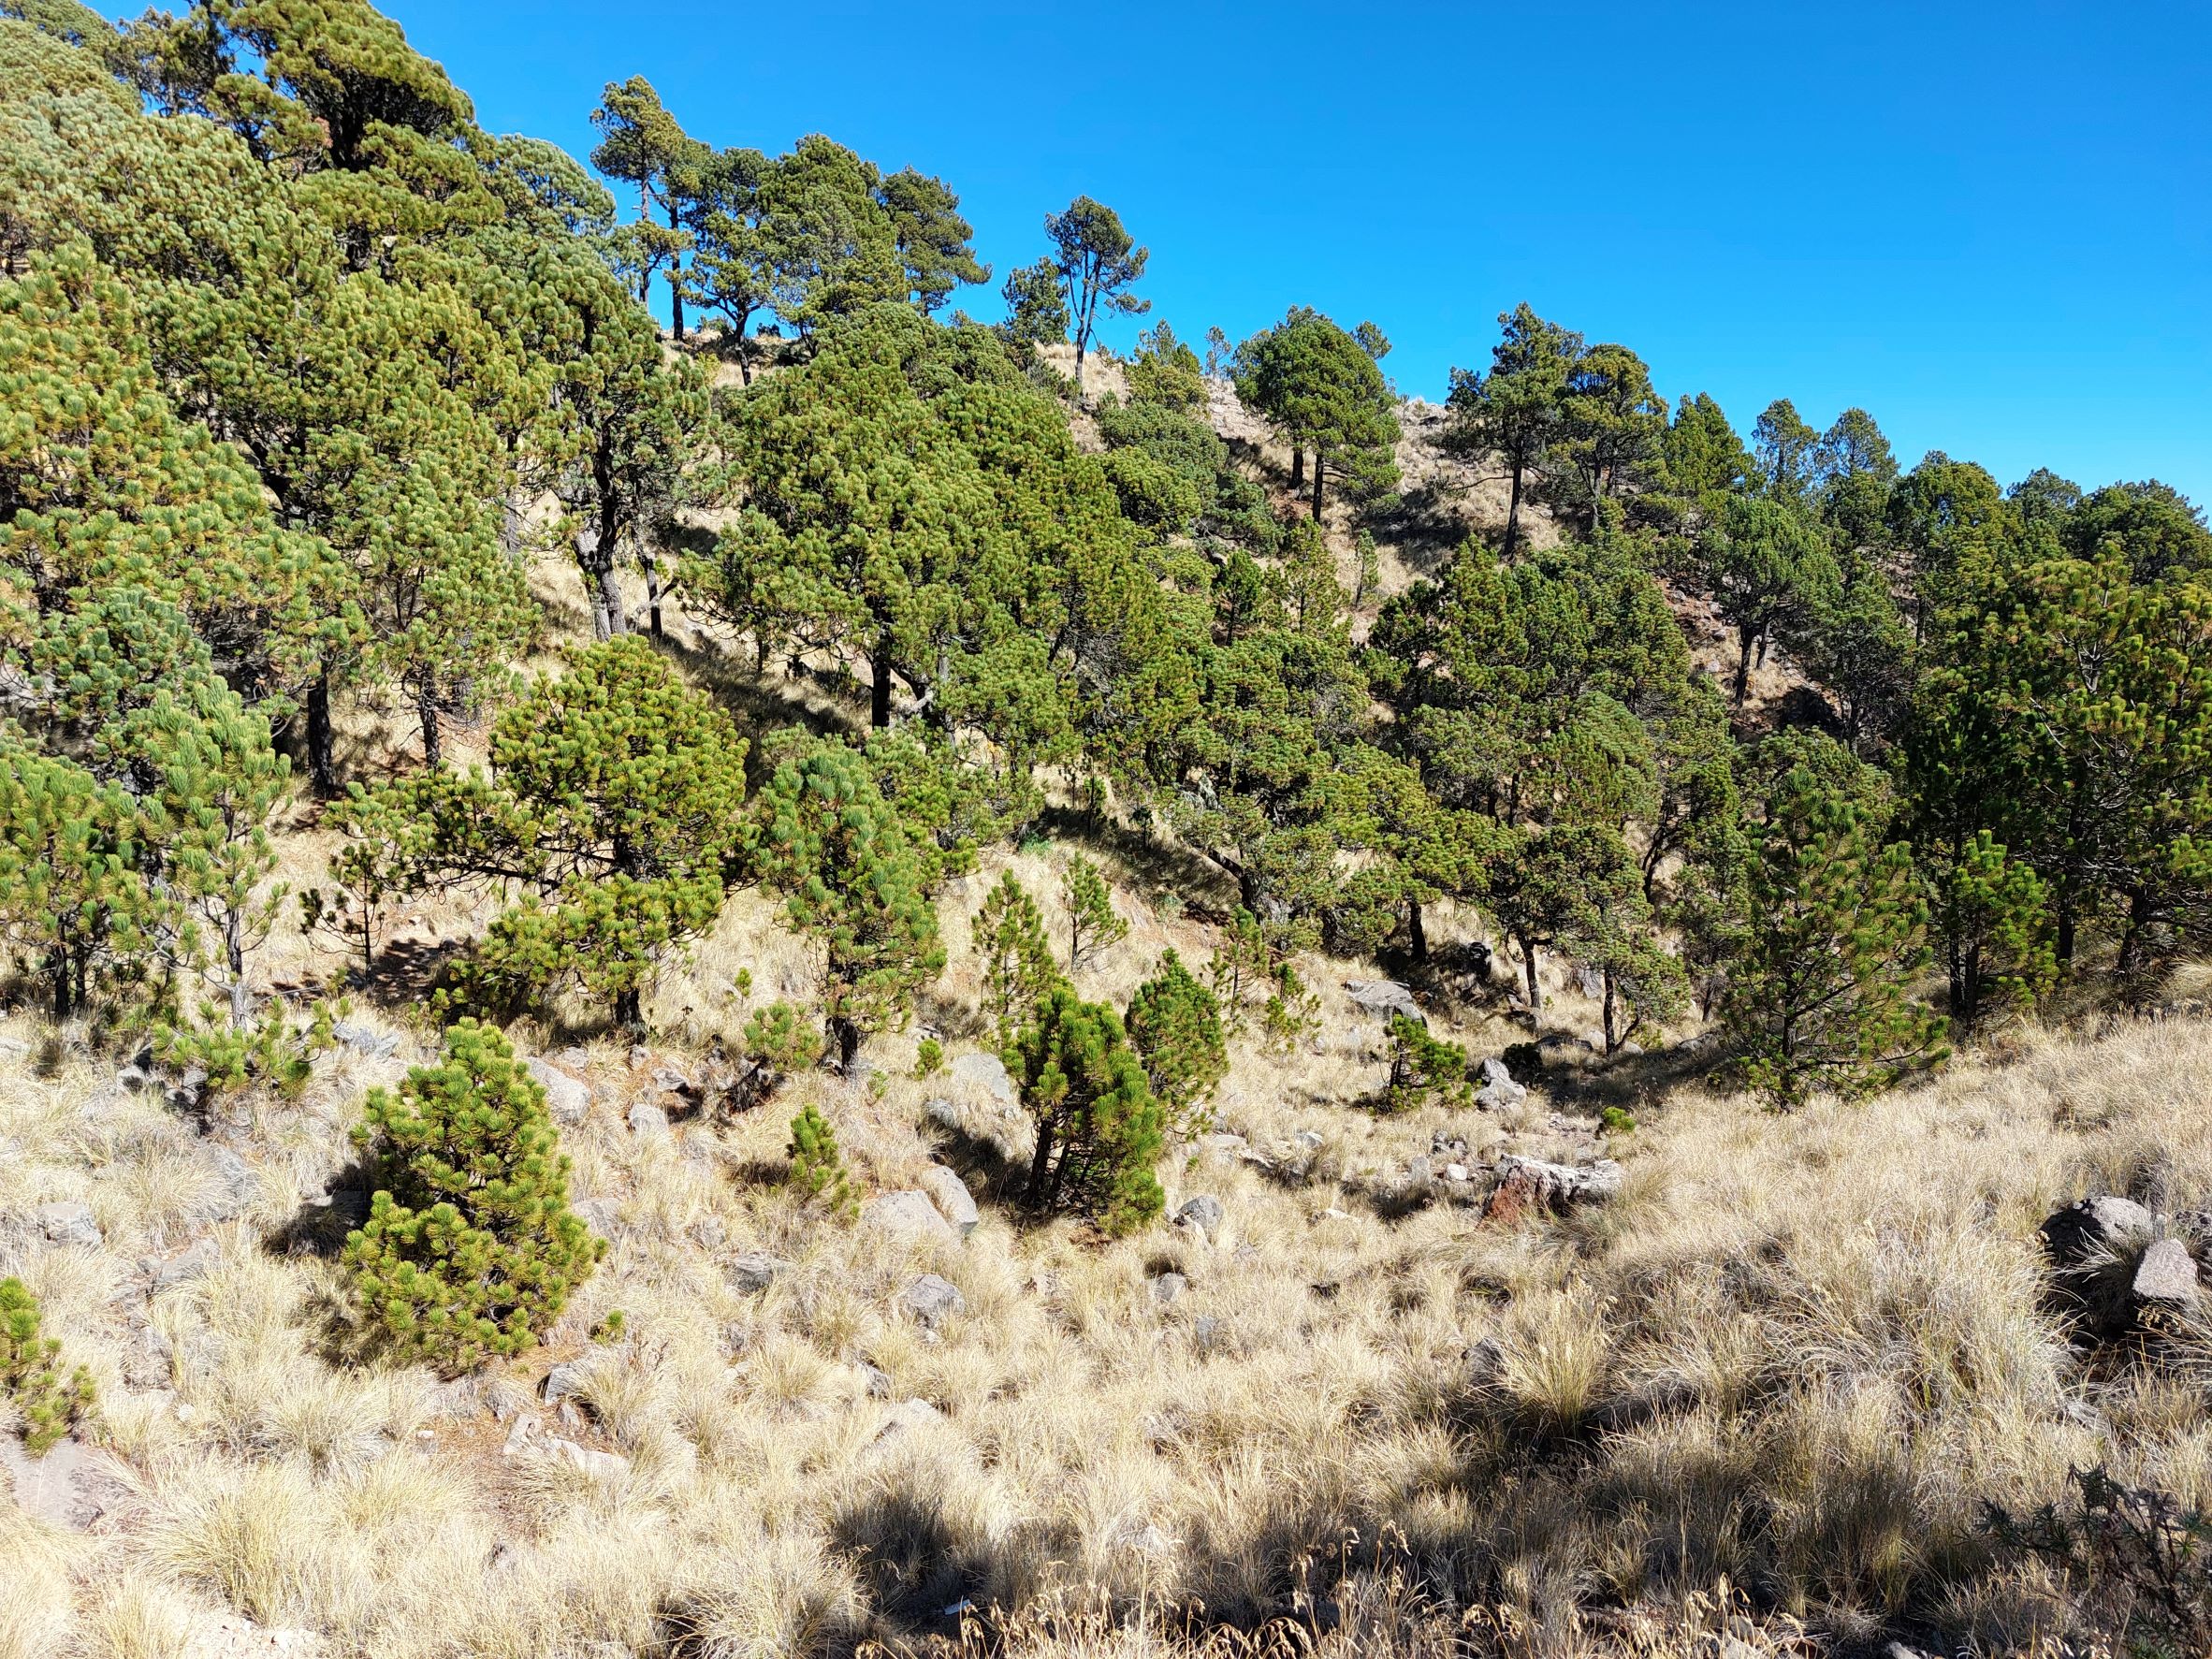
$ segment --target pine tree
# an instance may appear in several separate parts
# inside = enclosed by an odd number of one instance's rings
[[[1240,400],[1267,415],[1292,445],[1298,458],[1312,458],[1310,514],[1320,519],[1330,469],[1364,495],[1381,494],[1395,484],[1398,473],[1392,455],[1400,435],[1394,398],[1375,359],[1358,337],[1309,308],[1300,307],[1238,349],[1235,381]]]
[[[1539,318],[1526,303],[1498,317],[1503,338],[1492,350],[1492,367],[1487,374],[1453,370],[1448,405],[1455,416],[1451,441],[1463,453],[1499,455],[1509,472],[1510,490],[1504,550],[1509,557],[1520,546],[1520,518],[1529,476],[1542,469],[1562,431],[1568,374],[1583,348],[1582,336]]]
[[[757,802],[760,873],[785,894],[792,924],[822,942],[824,952],[823,1000],[829,1042],[840,1068],[849,1068],[865,1034],[902,1027],[911,1013],[912,999],[944,965],[935,910],[924,888],[922,866],[895,808],[883,799],[861,754],[827,741],[779,766]]]
[[[0,724],[0,935],[43,981],[53,1017],[63,1021],[81,1012],[95,993],[137,980],[147,971],[158,939],[173,926],[173,913],[144,876],[140,839],[143,824],[136,805],[120,787],[100,784],[81,765],[38,752],[11,728]]]
[[[1885,1087],[1907,1070],[1941,1060],[1943,1018],[1911,1000],[1912,979],[1928,964],[1927,908],[1916,885],[1909,846],[1877,844],[1864,805],[1801,761],[1774,781],[1763,805],[1758,851],[1750,875],[1750,929],[1744,955],[1729,991],[1728,1021],[1751,1082],[1784,1109],[1801,1104],[1816,1087],[1849,1096]]]
[[[349,1235],[343,1254],[367,1316],[398,1356],[429,1361],[450,1374],[523,1351],[539,1340],[605,1250],[568,1206],[569,1158],[560,1155],[543,1093],[498,1030],[466,1019],[447,1030],[444,1063],[413,1069],[396,1095],[371,1090],[354,1139],[371,1159],[373,1196],[368,1222]]]
[[[1128,291],[1144,276],[1149,251],[1136,245],[1115,211],[1085,196],[1077,197],[1064,212],[1045,216],[1044,227],[1055,249],[1052,258],[1077,350],[1074,389],[1078,403],[1083,399],[1084,367],[1101,309],[1113,314],[1135,315],[1148,311],[1152,302]]]
[[[41,1338],[38,1302],[20,1278],[0,1279],[0,1395],[7,1399],[22,1419],[24,1449],[34,1456],[43,1455],[93,1409],[96,1395],[90,1370],[80,1364],[65,1377],[59,1360],[62,1345],[57,1339]]]
[[[1164,953],[1157,975],[1138,987],[1131,998],[1126,1024],[1127,1035],[1141,1057],[1154,1095],[1162,1107],[1164,1127],[1171,1132],[1189,1128],[1206,1099],[1228,1072],[1228,1060],[1217,1000],[1185,967],[1172,948]]]
[[[1010,1043],[1044,997],[1061,977],[1048,944],[1041,910],[1010,869],[986,897],[976,917],[973,932],[974,946],[982,962],[982,1011],[995,1027],[1000,1047]]]
[[[1037,1144],[1026,1190],[1026,1202],[1040,1211],[1071,1210],[1089,1216],[1111,1235],[1128,1231],[1157,1215],[1166,1201],[1152,1168],[1163,1150],[1162,1110],[1150,1092],[1141,1063],[1112,1008],[1082,1001],[1070,986],[1055,986],[1005,1056],[1037,1129]]]
[[[1421,1021],[1398,1013],[1390,1020],[1389,1032],[1391,1041],[1391,1065],[1385,1096],[1386,1110],[1394,1113],[1411,1112],[1440,1099],[1454,1104],[1466,1093],[1467,1058],[1463,1049],[1433,1037]]]
[[[1840,575],[1820,529],[1796,509],[1770,499],[1734,497],[1729,499],[1722,520],[1708,538],[1705,574],[1720,611],[1738,632],[1739,659],[1734,682],[1734,702],[1739,708],[1746,699],[1755,651],[1760,658],[1777,637],[1793,635],[1839,598]]]
[[[1096,865],[1080,853],[1073,854],[1064,874],[1062,899],[1069,915],[1070,939],[1070,972],[1077,970],[1084,962],[1127,936],[1129,924],[1113,909],[1110,888]]]
[[[2051,989],[2058,975],[2047,886],[2030,866],[2014,858],[1986,827],[1948,856],[1929,856],[1934,919],[1949,986],[1949,1010],[1960,1031],[1972,1031],[1995,1003],[2016,1011],[2029,1007]]]
[[[857,1215],[858,1200],[851,1186],[833,1130],[815,1104],[808,1102],[791,1122],[791,1141],[786,1151],[792,1164],[787,1185],[808,1200],[820,1201],[830,1212],[848,1220]]]

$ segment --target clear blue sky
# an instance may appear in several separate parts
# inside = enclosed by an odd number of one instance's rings
[[[1041,253],[1041,215],[1084,192],[1115,206],[1153,256],[1145,292],[1186,339],[1217,324],[1237,339],[1304,302],[1349,324],[1372,316],[1396,344],[1385,365],[1404,393],[1440,398],[1450,366],[1486,364],[1498,313],[1525,298],[1550,318],[1642,353],[1663,394],[1711,391],[1742,430],[1771,398],[1787,395],[1817,425],[1854,403],[1872,411],[1908,467],[1931,446],[1983,462],[2005,484],[2046,464],[2088,486],[2153,475],[2212,502],[2212,4],[1752,6],[1625,5],[917,7],[387,1],[419,49],[443,61],[494,130],[532,132],[588,154],[589,112],[603,81],[642,72],[697,137],[774,149],[821,130],[892,169],[910,162],[954,186],[997,273]],[[956,299],[981,317],[1001,313],[994,284]]]

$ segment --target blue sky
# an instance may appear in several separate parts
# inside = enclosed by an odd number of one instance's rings
[[[2005,484],[2047,464],[2087,486],[2153,475],[2212,502],[2212,4],[1805,7],[1152,5],[1079,7],[850,5],[784,7],[386,0],[419,49],[444,62],[492,129],[530,131],[588,153],[589,112],[603,81],[642,72],[697,137],[775,149],[823,131],[891,168],[912,163],[955,187],[998,274],[1041,253],[1041,216],[1082,192],[1112,203],[1150,250],[1154,311],[1191,339],[1214,324],[1241,338],[1298,302],[1381,325],[1396,345],[1385,366],[1405,393],[1441,397],[1450,366],[1486,364],[1498,313],[1525,298],[1550,318],[1642,353],[1664,394],[1711,391],[1741,429],[1777,395],[1820,425],[1852,403],[1872,411],[1908,466],[1931,446],[1986,464]],[[1000,314],[994,284],[957,300],[982,317]]]

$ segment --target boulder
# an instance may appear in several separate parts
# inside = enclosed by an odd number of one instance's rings
[[[182,1251],[165,1259],[150,1258],[141,1262],[141,1268],[149,1276],[149,1294],[154,1294],[202,1276],[219,1263],[220,1253],[212,1238],[202,1237]]]
[[[946,1131],[956,1134],[965,1132],[964,1119],[957,1106],[948,1098],[937,1097],[926,1100],[924,1107],[924,1115],[931,1122]]]
[[[1612,1159],[1599,1159],[1586,1165],[1562,1165],[1508,1154],[1496,1166],[1499,1180],[1486,1202],[1485,1215],[1509,1220],[1532,1211],[1559,1212],[1581,1202],[1603,1201],[1618,1195],[1623,1180],[1622,1167]]]
[[[934,1331],[947,1318],[965,1311],[965,1300],[958,1288],[938,1274],[924,1273],[912,1282],[900,1295],[898,1303],[926,1329]]]
[[[1224,1207],[1219,1200],[1212,1195],[1201,1194],[1188,1199],[1176,1210],[1174,1221],[1179,1224],[1187,1224],[1202,1233],[1209,1243],[1215,1242],[1225,1218]]]
[[[2155,1217],[2143,1206],[2123,1197],[2094,1194],[2056,1213],[2042,1224],[2040,1230],[2050,1262],[2060,1273],[2077,1272],[2097,1258],[2117,1252],[2148,1236],[2155,1230]]]
[[[30,1515],[56,1526],[82,1533],[106,1518],[119,1516],[139,1506],[113,1463],[106,1456],[73,1439],[63,1439],[40,1457],[32,1457],[12,1434],[0,1437],[0,1492],[12,1489],[14,1503]]]
[[[1492,1057],[1483,1060],[1480,1069],[1483,1082],[1474,1097],[1476,1106],[1486,1111],[1521,1104],[1527,1098],[1527,1088],[1513,1079],[1504,1059]]]
[[[871,1201],[862,1211],[862,1223],[906,1243],[954,1243],[959,1235],[924,1191],[909,1189],[883,1194]]]
[[[1425,1016],[1406,986],[1393,980],[1350,980],[1344,982],[1344,987],[1356,1009],[1383,1022],[1401,1015],[1425,1025]]]
[[[1185,1294],[1188,1288],[1188,1280],[1180,1273],[1169,1272],[1160,1274],[1151,1281],[1153,1299],[1162,1306],[1171,1305]]]
[[[964,1238],[970,1235],[980,1221],[980,1212],[967,1186],[956,1172],[942,1165],[933,1164],[924,1171],[920,1183],[946,1221]]]
[[[208,1146],[205,1158],[206,1181],[193,1212],[201,1220],[216,1223],[231,1220],[247,1212],[260,1198],[260,1176],[236,1151],[220,1144]]]
[[[544,1454],[565,1463],[595,1480],[617,1480],[628,1475],[632,1467],[630,1460],[618,1453],[592,1448],[564,1438],[548,1438],[543,1445]]]
[[[876,1437],[876,1444],[880,1445],[919,1428],[942,1420],[944,1415],[930,1403],[918,1397],[913,1397],[892,1405],[886,1413],[884,1423]]]
[[[588,1355],[554,1365],[540,1383],[539,1396],[549,1404],[573,1399],[581,1401],[596,1371],[597,1355]]]
[[[2143,1254],[2131,1285],[2132,1297],[2140,1303],[2168,1306],[2186,1306],[2194,1301],[2198,1290],[2198,1268],[2186,1248],[2178,1239],[2165,1238],[2154,1241]]]
[[[627,1121],[632,1131],[642,1139],[659,1141],[667,1139],[671,1133],[668,1113],[661,1106],[642,1101],[632,1106],[627,1115]]]
[[[526,1063],[529,1073],[543,1088],[548,1112],[555,1123],[563,1127],[575,1127],[583,1123],[589,1115],[592,1098],[590,1089],[587,1084],[541,1058],[532,1056]]]
[[[725,1279],[740,1295],[756,1295],[766,1291],[790,1264],[764,1252],[755,1250],[741,1253],[725,1268]]]
[[[51,1243],[66,1245],[100,1246],[104,1236],[91,1207],[77,1201],[57,1201],[39,1206],[35,1214],[40,1232]]]
[[[953,1061],[951,1069],[954,1076],[987,1092],[995,1101],[1007,1106],[1014,1105],[1016,1099],[1015,1086],[1003,1063],[997,1055],[979,1052],[961,1055]]]
[[[334,1039],[340,1043],[371,1059],[385,1060],[396,1057],[400,1041],[398,1035],[379,1033],[363,1026],[340,1020],[331,1028]]]

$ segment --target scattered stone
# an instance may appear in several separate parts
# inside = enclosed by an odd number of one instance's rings
[[[1224,1207],[1219,1200],[1212,1195],[1200,1194],[1185,1201],[1176,1212],[1174,1219],[1178,1224],[1187,1223],[1203,1234],[1209,1243],[1215,1242],[1225,1218]]]
[[[965,1311],[965,1298],[956,1287],[938,1274],[924,1273],[912,1282],[900,1295],[899,1303],[925,1329],[935,1331],[948,1317]]]
[[[725,1241],[726,1231],[724,1225],[719,1216],[710,1215],[693,1224],[687,1230],[688,1235],[699,1247],[711,1254],[719,1252]]]
[[[1482,1061],[1481,1071],[1484,1082],[1474,1097],[1476,1105],[1482,1110],[1494,1110],[1521,1104],[1527,1098],[1527,1088],[1513,1079],[1505,1060],[1493,1057]]]
[[[127,1064],[117,1070],[114,1080],[115,1085],[126,1092],[137,1094],[154,1085],[155,1080],[150,1072],[136,1064]]]
[[[2184,1306],[2194,1301],[2198,1288],[2198,1268],[2186,1248],[2178,1239],[2165,1238],[2154,1241],[2143,1254],[2132,1283],[2132,1292],[2136,1302],[2165,1306]]]
[[[1602,999],[1604,993],[1604,982],[1602,974],[1597,970],[1588,967],[1578,967],[1576,973],[1576,985],[1581,995],[1593,1000]]]
[[[571,1208],[595,1234],[611,1240],[620,1230],[617,1202],[610,1199],[594,1197],[577,1200],[572,1202]]]
[[[923,1172],[921,1184],[943,1216],[964,1239],[980,1224],[980,1212],[969,1190],[957,1173],[944,1165],[933,1164]]]
[[[567,1400],[582,1398],[596,1371],[596,1355],[587,1355],[553,1366],[539,1385],[539,1397],[548,1404],[558,1404]]]
[[[1405,985],[1391,980],[1349,980],[1343,984],[1354,1006],[1361,1011],[1385,1022],[1393,1017],[1404,1016],[1426,1026],[1425,1015]]]
[[[736,1257],[725,1270],[725,1277],[735,1290],[743,1295],[756,1295],[766,1291],[790,1264],[766,1253],[755,1250],[745,1252]]]
[[[1193,1345],[1200,1352],[1210,1352],[1222,1344],[1224,1333],[1221,1319],[1213,1316],[1202,1316],[1193,1322],[1191,1333]]]
[[[876,1444],[880,1445],[886,1441],[943,1419],[943,1414],[930,1403],[914,1396],[889,1407],[883,1425],[876,1436]]]
[[[75,1201],[57,1201],[39,1206],[35,1214],[41,1234],[51,1244],[98,1247],[103,1243],[103,1233],[90,1206]]]
[[[1433,1178],[1431,1158],[1426,1156],[1418,1156],[1408,1162],[1407,1184],[1414,1186],[1425,1185]]]
[[[544,1453],[563,1462],[595,1480],[616,1480],[627,1476],[632,1466],[629,1459],[614,1452],[592,1448],[565,1438],[549,1438],[544,1444]]]
[[[949,1132],[965,1133],[964,1120],[958,1108],[948,1098],[937,1097],[925,1101],[924,1113],[928,1120]]]
[[[1294,1139],[1300,1146],[1309,1151],[1317,1151],[1324,1143],[1324,1136],[1317,1131],[1310,1129],[1297,1131]]]
[[[651,1076],[652,1085],[660,1092],[688,1097],[697,1092],[693,1081],[673,1066],[663,1064],[656,1068]]]
[[[589,1114],[592,1099],[591,1092],[587,1084],[541,1058],[532,1056],[526,1063],[529,1073],[544,1089],[548,1113],[558,1125],[573,1128],[583,1123]]]
[[[331,1026],[332,1035],[338,1042],[371,1059],[385,1060],[396,1057],[400,1039],[395,1034],[380,1034],[364,1026],[340,1020]]]
[[[1469,1169],[1464,1163],[1454,1162],[1445,1165],[1444,1177],[1448,1181],[1456,1183],[1465,1183],[1471,1178]]]
[[[1185,1294],[1188,1288],[1188,1280],[1180,1273],[1169,1272],[1159,1275],[1151,1282],[1154,1300],[1163,1306],[1171,1305]]]
[[[2156,1220],[2147,1208],[2124,1197],[2094,1194],[2056,1213],[2043,1223],[2040,1230],[2050,1262],[2061,1273],[2076,1272],[2097,1258],[2112,1254],[2153,1232]]]
[[[954,1076],[987,1091],[994,1099],[1004,1105],[1011,1106],[1016,1100],[1015,1087],[1003,1063],[997,1055],[979,1052],[961,1055],[953,1060],[951,1069]]]
[[[220,1254],[213,1238],[202,1237],[180,1252],[165,1259],[151,1257],[141,1262],[141,1268],[150,1277],[149,1294],[155,1294],[202,1276],[218,1264]]]
[[[632,1131],[642,1139],[659,1141],[667,1139],[670,1134],[670,1122],[667,1113],[659,1106],[641,1101],[632,1106],[627,1115],[627,1122]]]
[[[862,1212],[862,1223],[884,1232],[896,1239],[910,1243],[955,1243],[959,1235],[925,1192],[914,1188],[882,1194],[869,1202]]]
[[[889,1399],[892,1390],[892,1380],[888,1374],[869,1361],[862,1361],[857,1362],[855,1367],[863,1381],[867,1397],[875,1399]]]

